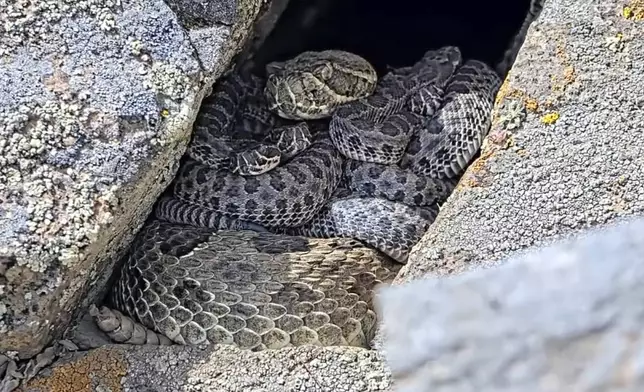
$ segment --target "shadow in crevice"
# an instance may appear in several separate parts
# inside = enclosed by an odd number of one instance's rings
[[[499,0],[483,2],[479,0],[464,0],[457,3],[432,0],[401,0],[394,2],[383,0],[291,0],[276,26],[254,57],[255,72],[262,72],[265,64],[272,61],[281,61],[295,56],[305,50],[339,49],[353,52],[369,60],[381,76],[387,71],[387,67],[398,67],[412,65],[428,50],[447,45],[459,46],[465,58],[475,58],[493,66],[501,61],[506,50],[523,24],[530,7],[531,0]]]

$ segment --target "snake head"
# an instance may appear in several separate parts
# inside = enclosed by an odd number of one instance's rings
[[[335,108],[341,104],[363,98],[372,94],[376,86],[377,76],[375,69],[363,57],[347,52],[335,50],[328,50],[320,52],[305,52],[292,59],[282,62],[274,62],[266,65],[267,81],[264,92],[270,108],[283,118],[294,120],[312,120],[325,118],[330,116]]]
[[[279,165],[281,158],[281,152],[277,147],[268,145],[259,145],[254,148],[244,151],[236,155],[235,159],[232,161],[234,173],[244,176],[256,176],[267,172]]]
[[[268,105],[269,109],[275,112],[280,116],[287,119],[296,119],[297,108],[296,93],[292,92],[297,90],[289,85],[288,81],[278,73],[275,73],[268,76],[264,92],[269,104]]]

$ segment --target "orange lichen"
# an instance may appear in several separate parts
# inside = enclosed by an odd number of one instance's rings
[[[576,80],[576,74],[575,70],[573,66],[568,65],[564,69],[562,76],[554,75],[552,77],[553,84],[552,87],[553,91],[560,93],[564,91],[571,84]]]
[[[20,390],[26,391],[51,392],[89,392],[96,390],[95,386],[102,385],[104,389],[113,392],[122,391],[121,380],[126,373],[126,364],[124,356],[118,349],[108,348],[99,348],[89,352],[78,359],[59,365],[55,365],[48,374],[41,375],[22,386]]]
[[[520,148],[521,149],[516,150],[517,155],[518,155],[523,158],[528,156],[529,154],[529,153],[526,149]]]
[[[495,151],[493,150],[486,150],[481,153],[480,157],[473,162],[463,176],[456,187],[455,191],[460,191],[468,188],[472,188],[482,186],[487,173],[486,164],[488,159],[494,155]]]
[[[69,76],[59,68],[56,68],[52,74],[48,76],[43,79],[43,83],[47,89],[53,92],[61,93],[69,90]]]
[[[572,84],[576,79],[576,73],[574,67],[569,65],[564,70],[563,78],[566,83],[568,84]]]
[[[537,100],[533,98],[527,97],[525,100],[525,104],[526,110],[530,112],[535,113],[539,110],[539,104]]]
[[[551,75],[552,85],[552,90],[555,94],[555,96],[560,96],[567,88],[569,86],[575,82],[577,78],[576,71],[574,67],[571,63],[568,55],[566,51],[566,43],[565,36],[560,36],[556,38],[555,56],[560,60],[560,64],[564,67],[562,72],[559,74]]]
[[[505,99],[510,98],[514,98],[528,100],[535,100],[528,95],[528,94],[521,90],[510,87],[510,81],[509,83],[510,78],[509,73],[499,89],[495,98],[495,106],[499,106]]]

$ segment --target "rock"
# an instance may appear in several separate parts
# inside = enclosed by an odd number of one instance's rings
[[[529,30],[521,51],[497,98],[492,128],[478,159],[473,162],[396,279],[395,285],[433,278],[381,293],[385,331],[376,341],[388,358],[401,391],[524,390],[641,390],[641,372],[635,363],[640,355],[639,333],[628,324],[639,325],[637,290],[628,274],[640,276],[636,253],[644,245],[635,243],[640,224],[606,234],[570,247],[547,250],[539,256],[526,256],[524,262],[495,269],[511,257],[519,257],[553,244],[642,213],[644,205],[644,162],[641,158],[641,112],[644,99],[644,33],[640,27],[644,12],[641,2],[603,1],[599,6],[586,0],[550,0]],[[602,324],[610,314],[613,322]]]
[[[642,5],[639,1],[624,9],[625,1],[607,0],[598,5],[588,0],[549,0],[538,19],[532,24],[514,65],[497,96],[492,127],[478,159],[471,164],[454,192],[442,207],[437,219],[411,253],[407,263],[394,282],[399,283],[427,276],[444,276],[481,267],[490,267],[518,251],[546,245],[589,228],[606,224],[644,211],[644,167],[641,111],[644,106],[644,32],[641,21]]]
[[[206,391],[260,391],[264,392],[293,391],[387,391],[391,383],[378,352],[345,348],[326,348],[311,346],[279,350],[270,350],[257,353],[237,350],[232,347],[211,345],[204,349],[176,345],[172,346],[106,346],[88,352],[65,354],[54,366],[43,371],[41,375],[22,386],[22,391],[54,392],[63,391],[142,391],[169,392],[185,390]]]
[[[214,8],[207,15],[211,23],[186,29],[180,24],[185,15],[178,17],[162,0],[122,1],[84,1],[0,2],[0,56],[2,60],[0,71],[0,352],[17,352],[21,358],[31,357],[62,332],[76,315],[99,297],[106,286],[106,278],[149,212],[151,205],[173,176],[190,136],[191,125],[207,88],[228,66],[233,56],[242,49],[264,4],[262,0],[227,1],[222,9]]]
[[[388,334],[385,347],[394,378],[399,385],[396,392],[499,391],[639,391],[644,389],[644,368],[640,365],[644,354],[644,337],[642,331],[644,263],[640,261],[644,250],[644,218],[614,227],[584,233],[581,238],[511,259],[501,267],[474,271],[450,278],[419,280],[406,285],[385,289],[380,294],[380,307]]]

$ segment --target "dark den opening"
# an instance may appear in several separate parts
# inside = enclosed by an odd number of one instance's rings
[[[356,53],[370,61],[381,76],[390,67],[406,66],[415,62],[428,50],[447,45],[459,46],[464,57],[481,60],[493,66],[500,61],[512,38],[519,30],[528,12],[530,5],[530,0],[503,0],[491,1],[469,0],[460,1],[402,0],[395,1],[379,0],[290,0],[289,4],[262,48],[254,57],[260,72],[264,64],[271,61],[288,59],[306,50],[340,49]]]

